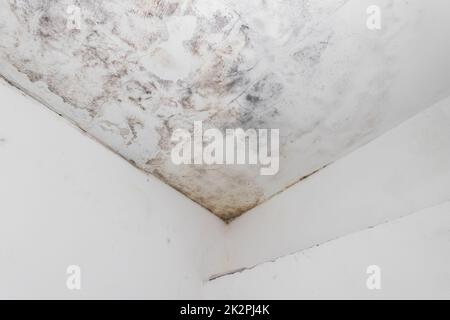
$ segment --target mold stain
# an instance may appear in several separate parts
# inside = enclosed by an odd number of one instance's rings
[[[170,158],[172,132],[178,128],[191,129],[194,121],[203,120],[206,126],[224,129],[283,128],[283,135],[280,147],[281,158],[291,153],[290,163],[307,161],[306,167],[310,168],[334,161],[337,151],[344,151],[371,137],[382,124],[379,100],[387,98],[396,71],[390,69],[396,58],[381,54],[379,60],[389,62],[363,78],[352,100],[348,97],[349,88],[355,83],[352,63],[346,53],[333,55],[335,35],[332,24],[322,23],[348,1],[340,0],[323,8],[315,1],[281,1],[276,6],[264,0],[256,6],[253,2],[211,0],[205,8],[204,1],[158,0],[109,1],[107,5],[95,0],[83,0],[83,30],[67,31],[64,15],[65,7],[62,2],[45,0],[25,1],[0,2],[0,10],[9,23],[1,26],[0,64],[11,67],[21,87],[58,113],[68,118],[140,169],[152,174],[223,219],[230,221],[293,185],[317,173],[302,172],[300,177],[288,175],[263,179],[250,167],[208,166],[177,167],[173,165]],[[173,38],[173,20],[187,17],[195,19],[192,35],[175,43],[176,55],[167,49]],[[331,147],[328,142],[352,130],[344,142],[340,141]],[[293,155],[292,149],[307,152],[310,159],[300,153]],[[364,110],[351,109],[353,105],[368,105]],[[279,186],[278,190],[272,190],[272,184]],[[187,57],[180,62],[177,57]]]

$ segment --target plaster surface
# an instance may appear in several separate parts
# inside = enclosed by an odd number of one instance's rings
[[[310,298],[314,297],[367,298],[447,298],[449,293],[448,270],[449,254],[448,245],[450,184],[450,99],[444,100],[379,138],[233,222],[226,224],[159,181],[130,166],[126,162],[88,138],[66,121],[0,80],[0,231],[0,296],[6,298],[66,298],[70,299],[109,298],[257,298]],[[368,291],[365,284],[367,278],[366,267],[377,263],[382,269],[383,291]],[[82,270],[82,290],[72,291],[66,287],[68,265],[79,265]],[[428,207],[420,215],[396,219]],[[218,274],[227,275],[213,281],[207,281]],[[372,227],[387,220],[388,225]]]
[[[296,252],[317,246],[359,231],[372,228],[379,225],[443,203],[450,201],[450,97],[437,103],[431,107],[329,166],[318,173],[293,186],[278,196],[255,208],[231,223],[227,231],[227,270],[215,273],[220,275],[247,268]],[[399,239],[404,236],[399,232]]]
[[[131,166],[118,156],[87,137],[65,120],[0,80],[0,299],[195,299],[200,295],[200,285],[207,276],[223,266],[224,222],[157,179]],[[67,268],[73,265],[81,267],[81,290],[70,290],[66,285],[68,277]]]
[[[450,26],[447,16],[450,4],[447,0],[376,0],[328,0],[324,1],[294,0],[277,1],[249,0],[93,1],[5,0],[0,2],[0,74],[14,84],[75,124],[139,168],[154,175],[225,220],[237,217],[357,148],[442,98],[450,94],[450,37],[441,37]],[[274,176],[260,176],[258,166],[175,166],[170,159],[171,133],[180,127],[191,130],[195,120],[203,120],[206,126],[218,128],[272,128],[281,129],[280,172]],[[366,8],[374,4],[379,5],[383,12],[381,30],[368,30]],[[67,8],[74,5],[81,9],[80,29],[67,28]]]
[[[450,296],[450,202],[446,202],[400,219],[346,236],[317,247],[312,248],[272,261],[261,264],[252,269],[226,276],[207,283],[201,292],[204,299],[260,299],[264,300],[279,299],[437,299],[449,300]],[[371,274],[367,272],[369,266],[377,266],[380,271],[380,290],[369,290],[367,282]]]

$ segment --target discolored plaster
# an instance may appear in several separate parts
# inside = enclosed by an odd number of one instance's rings
[[[415,68],[416,61],[405,60],[405,55],[415,44],[408,40],[421,21],[418,14],[425,6],[418,1],[385,1],[387,30],[375,34],[366,29],[364,3],[348,0],[319,1],[305,0],[267,1],[259,0],[157,0],[102,1],[86,0],[34,1],[10,0],[0,2],[0,74],[33,95],[141,169],[154,175],[225,220],[235,218],[354,149],[429,105],[440,96],[450,93],[450,76],[443,73],[423,91],[415,102],[405,106],[410,100],[398,95],[395,89],[403,84],[413,89],[427,82],[406,80],[401,74],[401,69]],[[204,121],[204,127],[253,129],[268,128],[281,129],[280,172],[274,176],[260,176],[258,166],[192,165],[175,166],[170,159],[172,144],[170,137],[174,130],[182,128],[192,131],[194,121]],[[67,28],[67,6],[76,5],[81,9],[81,29]],[[424,54],[423,63],[433,65],[433,57],[431,53]],[[406,19],[401,10],[409,10],[410,15]]]

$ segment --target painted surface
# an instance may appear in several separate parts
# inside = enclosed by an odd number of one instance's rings
[[[0,228],[0,299],[115,299],[193,299],[199,296],[201,283],[213,269],[222,267],[224,226],[223,221],[156,179],[134,168],[122,159],[85,136],[75,128],[28,97],[23,96],[0,80]],[[81,290],[69,290],[66,284],[68,278],[67,267],[75,264],[81,268]]]
[[[307,180],[228,225],[155,179],[135,169],[32,100],[0,82],[0,240],[0,297],[7,298],[228,298],[311,298],[315,297],[392,298],[448,298],[449,280],[449,205],[435,206],[450,197],[450,149],[449,142],[450,100],[444,101]],[[368,291],[365,285],[368,264],[379,264],[382,269],[382,291]],[[360,230],[378,221],[412,213],[426,206],[435,207],[418,214],[323,244],[337,236]],[[68,291],[66,267],[74,264],[82,267],[82,290]],[[259,264],[256,268],[211,282],[205,281],[214,273]],[[305,239],[318,247],[268,263],[258,264],[305,248]],[[319,189],[323,191],[321,200],[304,201]],[[361,200],[354,195],[367,194]]]
[[[314,175],[235,220],[227,230],[228,265],[226,271],[248,268],[267,261],[319,245],[346,235],[391,221],[450,200],[450,97],[441,101],[378,138],[336,162]]]
[[[447,0],[388,0],[382,1],[338,0],[316,1],[302,0],[272,1],[254,0],[94,1],[2,0],[0,4],[0,74],[62,115],[141,169],[154,175],[222,218],[227,220],[246,212],[305,177],[329,164],[450,93],[450,38],[441,36],[450,26],[447,14],[450,4]],[[175,166],[170,159],[171,133],[178,128],[192,129],[194,120],[203,120],[206,126],[218,128],[281,128],[280,171],[276,176],[263,177],[256,166]],[[367,7],[377,3],[383,12],[382,29],[377,31],[366,29]],[[67,8],[73,5],[81,8],[80,29],[67,28]]]
[[[207,283],[201,292],[205,299],[380,299],[450,299],[450,202],[437,206],[426,209],[407,217],[344,237],[317,247],[306,250],[269,262],[259,265],[253,269],[227,276]],[[379,276],[379,287],[371,286],[375,282],[368,281],[373,275]],[[379,273],[375,273],[367,267],[376,266]]]

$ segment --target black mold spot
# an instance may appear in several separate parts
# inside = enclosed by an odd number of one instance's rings
[[[261,101],[261,98],[260,97],[249,94],[246,96],[246,100],[250,102],[251,103],[255,104]]]

